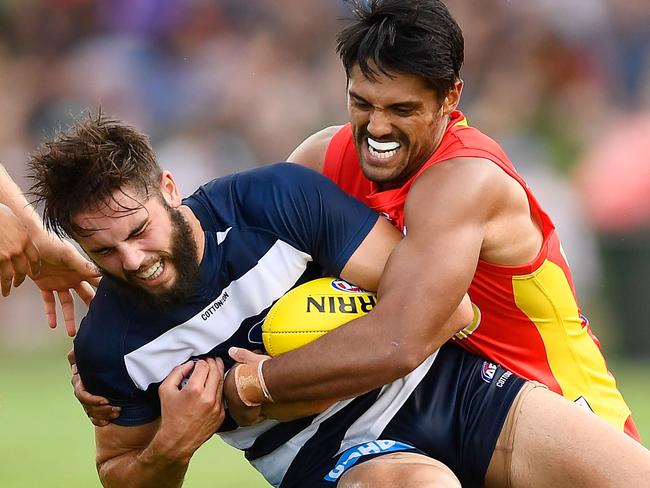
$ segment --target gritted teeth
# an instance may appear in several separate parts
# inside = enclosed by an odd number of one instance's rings
[[[153,279],[157,277],[162,273],[163,269],[163,263],[161,258],[152,265],[144,270],[135,274],[138,278],[146,280]]]
[[[388,159],[392,157],[397,153],[397,149],[390,151],[379,152],[374,150],[372,147],[369,147],[369,152],[374,158],[379,159]]]
[[[377,151],[383,152],[384,151],[394,151],[400,147],[400,143],[395,141],[383,142],[379,142],[369,137],[367,138],[369,147]]]

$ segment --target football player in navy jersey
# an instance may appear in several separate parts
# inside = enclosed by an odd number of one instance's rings
[[[521,486],[600,486],[639,486],[650,474],[650,456],[642,446],[557,395],[449,344],[392,378],[347,376],[332,359],[331,375],[346,387],[335,392],[325,383],[322,396],[286,406],[287,392],[273,391],[274,399],[264,386],[262,363],[252,371],[234,364],[228,353],[231,348],[261,348],[259,325],[273,303],[291,288],[325,273],[338,275],[364,288],[379,289],[379,304],[363,320],[349,323],[331,333],[400,349],[393,336],[377,331],[400,329],[401,310],[381,306],[395,286],[413,286],[387,258],[402,237],[391,225],[317,173],[293,164],[278,164],[214,180],[183,200],[170,173],[159,169],[147,138],[134,129],[100,114],[88,118],[44,145],[31,159],[35,196],[44,203],[44,219],[55,232],[72,236],[106,274],[75,340],[76,366],[88,392],[105,398],[122,410],[108,426],[96,428],[97,468],[104,486],[180,486],[192,455],[216,430],[227,443],[245,451],[247,459],[275,487],[402,486]],[[229,404],[240,402],[261,408],[253,426],[242,426],[224,410],[222,396],[224,369],[233,388],[225,395]],[[469,321],[471,313],[463,302],[446,316],[427,319],[443,322],[449,338]],[[299,418],[281,423],[271,418],[273,409],[283,416],[283,407]],[[604,462],[613,450],[621,456],[615,466]]]

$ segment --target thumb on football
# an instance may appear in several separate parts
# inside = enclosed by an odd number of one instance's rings
[[[249,364],[250,363],[257,363],[261,361],[266,358],[269,358],[269,356],[256,353],[243,348],[232,347],[227,351],[232,359],[239,363]]]

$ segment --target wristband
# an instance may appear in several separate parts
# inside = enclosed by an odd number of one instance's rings
[[[262,389],[257,374],[257,366],[248,364],[239,364],[235,366],[234,374],[235,376],[235,384],[238,395],[243,404],[250,407],[260,406],[263,395]]]
[[[263,376],[262,368],[264,362],[269,358],[267,358],[256,364],[240,364],[236,365],[234,370],[236,390],[241,401],[248,407],[256,407],[265,403],[274,402],[266,386]]]
[[[273,403],[274,401],[270,394],[270,393],[266,385],[265,380],[263,374],[263,364],[270,358],[266,358],[261,361],[258,364],[257,370],[259,383],[260,383],[261,389],[265,399],[268,402]]]

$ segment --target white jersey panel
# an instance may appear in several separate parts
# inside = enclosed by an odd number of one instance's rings
[[[217,299],[187,321],[169,330],[152,341],[129,353],[124,358],[128,374],[139,389],[146,390],[150,384],[161,382],[175,366],[183,363],[191,357],[207,353],[233,335],[245,319],[259,314],[290,289],[304,272],[308,264],[312,260],[311,256],[282,241],[277,241],[259,261],[257,265],[226,287]]]

